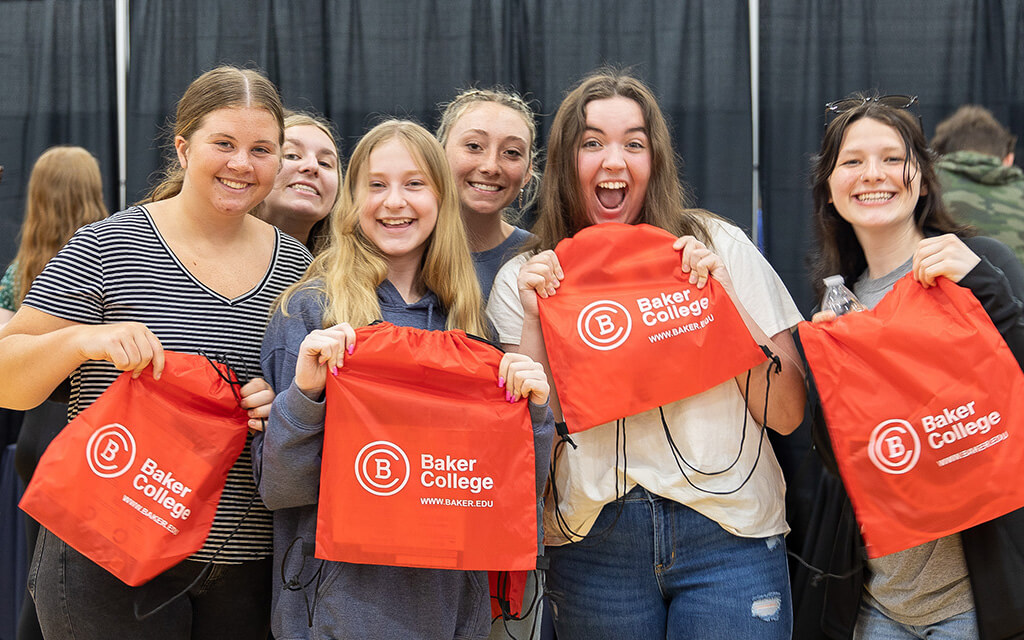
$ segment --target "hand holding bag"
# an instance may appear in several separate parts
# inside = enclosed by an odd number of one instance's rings
[[[122,373],[93,404],[71,421],[46,449],[19,506],[62,540],[130,586],[139,586],[202,548],[210,529],[229,470],[240,454],[247,437],[247,417],[229,380],[237,381],[231,371],[201,355],[165,352],[166,363],[161,379],[154,380],[149,366],[134,380],[130,372]]]
[[[907,275],[872,310],[844,315],[833,322],[799,324],[800,337],[819,392],[836,460],[871,558],[894,553],[968,528],[1024,506],[1024,484],[1018,480],[1024,448],[1024,373],[973,293],[941,277],[935,287],[926,289]]]
[[[555,250],[565,275],[555,295],[539,299],[540,319],[551,370],[569,434],[689,397],[711,388],[758,365],[766,359],[749,332],[726,291],[712,278],[699,290],[681,270],[680,252],[671,248],[676,238],[667,231],[645,224],[604,223],[586,227],[571,238],[561,241]]]
[[[497,384],[501,351],[460,331],[428,331],[383,323],[356,329],[357,346],[336,375],[329,375],[316,541],[316,558],[354,563],[469,570],[506,570],[535,569],[538,552],[536,479],[532,425],[526,399],[511,405]]]

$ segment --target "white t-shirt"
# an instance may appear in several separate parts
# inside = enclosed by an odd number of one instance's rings
[[[683,503],[716,522],[734,535],[759,538],[788,533],[784,505],[785,481],[766,435],[750,413],[735,381],[730,380],[696,396],[572,435],[578,447],[560,446],[553,481],[558,491],[558,511],[565,526],[560,526],[550,494],[545,505],[545,544],[558,545],[568,542],[567,531],[586,536],[604,505],[638,484],[657,495]],[[727,222],[711,219],[708,224],[715,252],[724,260],[740,302],[768,337],[795,326],[802,317],[777,274],[743,232]],[[527,258],[520,256],[505,264],[496,277],[487,310],[503,344],[519,344],[522,330],[523,312],[516,283],[518,271]],[[705,472],[719,472],[738,459],[727,472],[711,475],[695,472],[674,457],[662,424],[662,413],[678,450],[688,465]],[[617,430],[621,427],[625,433],[625,470],[621,444],[616,454]]]

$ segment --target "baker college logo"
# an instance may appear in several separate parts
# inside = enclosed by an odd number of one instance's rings
[[[606,351],[614,349],[622,345],[629,336],[632,326],[632,319],[626,308],[617,302],[609,300],[599,300],[589,304],[580,312],[577,322],[577,331],[584,343],[596,350]]]
[[[909,422],[901,419],[891,419],[878,424],[872,432],[868,445],[868,452],[870,460],[877,468],[886,473],[895,475],[907,473],[916,465],[920,456],[921,444],[920,439]]]
[[[404,488],[410,476],[410,462],[405,452],[397,445],[388,441],[378,440],[365,445],[358,453],[355,460],[355,473],[357,481],[369,493],[380,496],[388,496],[396,494]]]
[[[136,444],[130,431],[121,424],[114,423],[102,427],[93,433],[87,443],[86,450],[86,456],[90,469],[98,476],[104,478],[114,478],[123,474],[131,468],[136,456]]]

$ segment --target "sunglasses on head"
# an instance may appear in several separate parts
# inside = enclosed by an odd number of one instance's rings
[[[899,109],[907,109],[914,105],[918,102],[918,97],[898,94],[891,95],[869,96],[846,98],[830,102],[825,104],[825,110],[832,113],[841,114],[852,109],[871,103],[875,103],[892,108]]]

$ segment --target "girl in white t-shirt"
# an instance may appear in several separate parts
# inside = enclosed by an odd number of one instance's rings
[[[547,583],[559,638],[790,638],[791,606],[785,545],[784,480],[761,426],[788,434],[801,423],[806,389],[790,330],[802,318],[778,277],[741,230],[707,212],[689,208],[678,177],[667,125],[651,91],[641,81],[614,71],[602,71],[585,78],[564,100],[554,119],[548,147],[532,256],[514,259],[499,272],[487,309],[504,345],[546,363],[547,357],[538,317],[538,297],[555,296],[564,273],[552,248],[588,225],[610,222],[652,224],[676,234],[682,269],[700,289],[713,277],[727,290],[755,340],[779,356],[782,367],[769,372],[767,362],[750,371],[748,395],[743,397],[746,373],[695,396],[572,435],[578,448],[557,447],[554,472],[545,510],[546,552],[550,559]],[[682,471],[666,439],[666,426],[678,450],[696,470],[720,470],[740,455],[729,471],[715,474]]]

